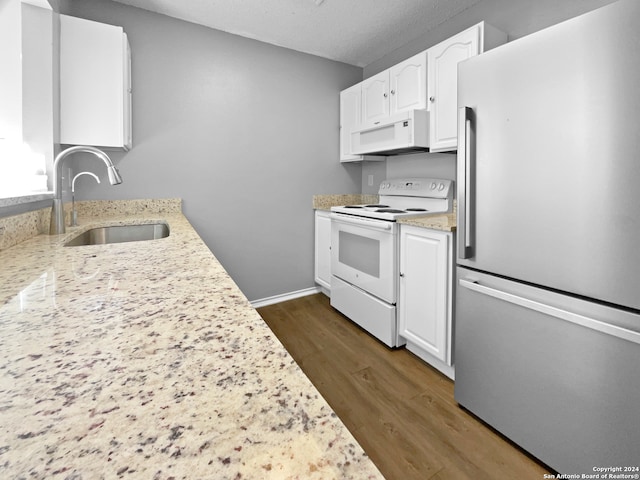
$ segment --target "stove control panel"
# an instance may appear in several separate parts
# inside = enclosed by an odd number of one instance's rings
[[[389,195],[410,196],[440,198],[450,198],[453,193],[453,181],[445,179],[419,178],[404,178],[402,179],[389,179],[382,182],[379,189],[379,195]]]

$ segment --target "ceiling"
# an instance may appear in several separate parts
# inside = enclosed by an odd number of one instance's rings
[[[413,40],[481,0],[178,0],[114,0],[122,3],[238,35],[357,66],[363,67]]]

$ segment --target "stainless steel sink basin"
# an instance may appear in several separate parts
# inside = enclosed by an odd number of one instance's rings
[[[160,223],[154,224],[144,224],[134,225],[112,226],[94,228],[86,231],[65,243],[64,246],[79,246],[105,244],[152,240],[168,237],[170,232],[167,224]]]

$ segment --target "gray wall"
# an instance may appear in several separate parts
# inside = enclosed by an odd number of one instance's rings
[[[338,92],[362,79],[362,69],[225,33],[105,0],[60,0],[61,13],[122,26],[129,37],[132,53],[134,149],[127,153],[109,152],[125,180],[121,186],[109,186],[102,168],[93,158],[75,161],[75,171],[94,170],[103,180],[99,186],[87,175],[76,183],[76,199],[125,199],[159,197],[182,197],[185,215],[251,301],[313,286],[313,225],[312,195],[326,193],[359,193],[361,186],[361,165],[341,165],[338,160]]]
[[[370,64],[363,69],[365,79],[417,53],[426,49],[483,20],[506,33],[510,41],[613,2],[614,0],[483,0],[448,21],[429,31],[414,41]],[[364,193],[376,193],[378,184],[386,177],[390,178],[414,175],[419,176],[429,176],[455,179],[455,154],[415,154],[403,156],[389,157],[386,162],[372,163],[368,162],[363,164],[362,187]],[[375,176],[374,187],[368,186],[368,179],[371,174]]]
[[[126,181],[119,187],[97,186],[86,176],[77,185],[79,199],[137,198],[178,196],[184,199],[184,211],[197,230],[251,300],[312,287],[313,218],[310,207],[312,194],[329,193],[374,192],[385,177],[419,175],[455,178],[455,156],[450,154],[421,154],[393,157],[385,162],[366,162],[362,165],[338,164],[338,91],[364,79],[484,19],[509,34],[510,41],[602,5],[613,0],[484,0],[398,50],[361,69],[253,41],[104,0],[61,0],[61,12],[125,27],[133,50],[134,149],[127,153],[111,153]],[[104,180],[104,175],[91,159],[81,168],[95,170]]]

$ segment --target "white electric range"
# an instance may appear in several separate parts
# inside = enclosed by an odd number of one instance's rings
[[[391,348],[406,343],[398,334],[396,311],[398,280],[399,245],[397,219],[436,213],[444,213],[452,211],[453,180],[421,178],[386,179],[379,187],[379,204],[335,206],[331,208],[331,272],[331,305]]]
[[[453,181],[449,180],[421,178],[386,180],[379,186],[379,204],[372,204],[333,206],[330,211],[351,215],[390,221],[394,221],[400,218],[423,215],[429,213],[440,213],[450,211],[453,188]]]

